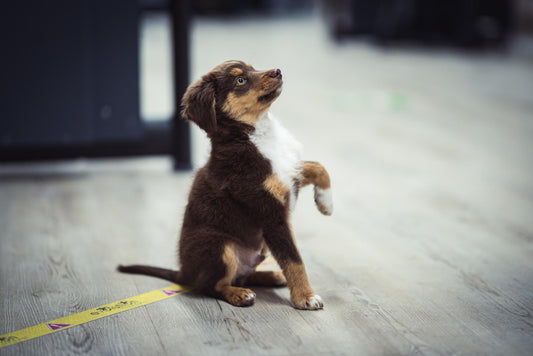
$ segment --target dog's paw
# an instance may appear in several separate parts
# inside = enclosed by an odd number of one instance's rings
[[[305,310],[314,310],[323,309],[324,305],[322,300],[320,296],[318,295],[313,295],[313,296],[301,298],[302,299],[294,300],[292,301],[295,307],[295,308]]]
[[[320,212],[325,215],[331,215],[333,211],[333,202],[332,197],[331,188],[323,189],[315,186],[314,193],[314,197],[316,205]]]
[[[232,287],[230,292],[225,295],[226,300],[231,304],[235,306],[244,307],[253,305],[255,301],[256,294],[251,290],[246,288]]]

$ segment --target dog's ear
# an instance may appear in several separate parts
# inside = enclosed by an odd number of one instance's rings
[[[216,130],[215,92],[213,80],[209,75],[205,75],[204,77],[189,86],[184,95],[182,101],[182,117],[197,124],[198,126],[209,134]]]

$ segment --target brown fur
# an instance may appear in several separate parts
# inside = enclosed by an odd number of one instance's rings
[[[310,306],[307,305],[307,300],[311,297],[315,295],[314,291],[310,287],[305,269],[304,263],[290,262],[284,270],[288,285],[290,289],[291,296],[291,300],[296,301],[295,306],[299,309],[306,309]]]
[[[303,178],[301,181],[301,188],[311,183],[317,186],[322,189],[326,189],[330,188],[331,184],[329,175],[325,168],[318,162],[313,162],[307,161],[302,164],[302,172]]]
[[[247,285],[270,286],[283,286],[287,285],[287,281],[284,275],[281,271],[256,271],[250,275],[247,280]]]
[[[323,307],[321,303],[313,302],[314,293],[309,284],[302,260],[294,240],[289,221],[289,188],[284,185],[273,172],[271,162],[263,156],[249,138],[260,115],[266,111],[281,92],[282,78],[279,70],[258,71],[240,61],[227,61],[218,66],[189,87],[183,98],[183,116],[205,130],[211,141],[212,150],[208,163],[196,173],[185,212],[179,243],[180,272],[145,266],[118,266],[121,272],[148,274],[192,286],[205,293],[223,299],[236,306],[245,306],[253,304],[255,295],[251,290],[239,286],[256,284],[278,286],[287,284],[291,291],[291,299],[296,308],[315,309]],[[295,177],[295,188],[312,183],[322,187],[329,186],[329,176],[322,166],[316,163],[304,162],[301,177]],[[268,247],[284,272],[256,272],[255,267],[264,259]]]

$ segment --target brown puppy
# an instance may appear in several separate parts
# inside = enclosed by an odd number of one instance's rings
[[[324,306],[321,299],[310,287],[304,265],[294,240],[289,218],[300,188],[314,183],[317,207],[324,215],[330,215],[332,211],[329,175],[323,166],[315,162],[303,162],[300,158],[301,145],[269,114],[268,109],[281,92],[282,76],[279,69],[259,71],[241,61],[228,61],[219,65],[188,88],[183,98],[183,116],[205,130],[211,141],[212,149],[208,163],[196,173],[185,213],[179,243],[180,271],[175,271],[145,266],[118,266],[121,272],[146,274],[191,286],[207,294],[223,299],[236,306],[248,306],[255,302],[255,292],[241,286],[254,285],[278,286],[287,284],[295,307],[301,309],[319,309]],[[254,271],[263,260],[268,248],[284,271]]]

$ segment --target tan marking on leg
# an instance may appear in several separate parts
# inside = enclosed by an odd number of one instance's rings
[[[277,174],[272,174],[266,178],[263,184],[264,188],[271,194],[279,201],[285,206],[287,195],[290,189],[286,185],[282,183]]]
[[[293,295],[295,296],[311,296],[315,294],[311,287],[309,283],[304,264],[300,263],[290,262],[284,270],[288,285],[291,290],[291,299]]]
[[[301,263],[289,262],[284,269],[284,273],[287,280],[287,284],[290,290],[291,300],[296,308],[301,309],[309,309],[314,310],[323,308],[323,304],[321,298],[315,294],[309,283],[305,269],[305,266]]]
[[[216,283],[215,290],[221,293],[225,299],[227,301],[231,304],[237,306],[248,306],[253,304],[255,300],[255,294],[251,289],[230,286],[233,280],[237,271],[238,265],[234,244],[230,243],[225,246],[222,257],[223,261],[226,266],[226,273],[224,277]]]
[[[242,69],[238,68],[233,68],[235,69],[232,69],[230,73],[235,76],[237,76],[243,74],[243,73]]]
[[[301,182],[302,187],[307,185],[311,183],[324,190],[330,188],[331,184],[330,178],[328,173],[326,169],[318,162],[313,162],[307,161],[302,163],[302,172],[303,178]]]
[[[251,274],[248,278],[246,282],[248,285],[269,286],[283,286],[287,285],[287,281],[285,277],[281,271],[256,271]]]
[[[237,259],[234,246],[231,242],[225,245],[224,250],[222,257],[224,263],[226,267],[226,273],[224,277],[220,280],[219,280],[215,286],[215,291],[221,291],[222,286],[231,285],[237,271]]]

